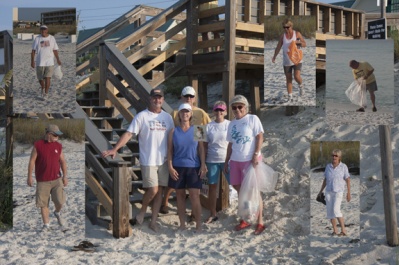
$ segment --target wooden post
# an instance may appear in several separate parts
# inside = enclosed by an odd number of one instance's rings
[[[199,102],[198,106],[201,108],[206,112],[208,112],[208,108],[207,93],[207,82],[202,81],[198,81],[198,98]]]
[[[259,116],[260,112],[260,101],[259,84],[258,80],[251,79],[249,82],[250,82],[250,97],[251,109],[251,113]]]
[[[223,86],[223,100],[228,104],[233,97],[235,92],[235,67],[236,69],[235,53],[236,21],[236,1],[226,1],[225,24],[225,36],[224,59],[225,69],[223,72],[222,82]],[[231,111],[228,111],[228,119],[232,120],[233,116]]]
[[[99,106],[105,106],[105,102],[107,94],[106,82],[107,78],[107,70],[108,66],[106,56],[106,48],[105,43],[101,43],[99,47],[99,76],[100,74],[99,81]]]
[[[11,79],[11,84],[8,86],[6,86],[5,96],[6,106],[6,147],[6,164],[11,167],[13,166],[13,126],[11,116],[13,112],[13,102],[12,104],[13,98],[13,79]],[[13,46],[11,43],[11,37],[7,31],[3,31],[4,33],[3,43],[4,51],[4,57],[5,75],[13,68]]]
[[[219,195],[216,202],[216,211],[220,211],[229,207],[229,185],[224,175],[224,173],[221,173],[219,179],[219,188],[218,195]]]
[[[123,238],[128,237],[132,235],[132,229],[129,223],[129,214],[131,205],[129,199],[129,190],[131,186],[131,178],[128,173],[127,166],[131,162],[115,162],[117,163],[110,162],[110,164],[113,169],[113,209],[112,221],[113,223],[113,236],[116,238]]]
[[[399,244],[397,226],[396,208],[394,187],[393,170],[392,154],[391,145],[391,131],[389,126],[384,125],[380,125],[379,128],[380,145],[381,159],[382,181],[383,188],[384,208],[385,218],[386,234],[387,242],[389,246],[398,246]]]

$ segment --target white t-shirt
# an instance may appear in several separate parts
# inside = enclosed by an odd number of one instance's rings
[[[207,136],[208,146],[206,157],[206,162],[211,163],[224,163],[225,161],[227,151],[228,143],[226,139],[228,126],[230,122],[229,120],[225,120],[220,123],[213,121],[211,123],[207,124],[206,131]]]
[[[163,165],[167,158],[167,140],[169,131],[174,127],[173,119],[170,115],[162,110],[161,113],[153,113],[147,109],[137,114],[128,128],[127,131],[138,135],[140,154],[140,164],[144,166],[158,166]]]
[[[263,127],[259,119],[256,115],[248,114],[240,119],[231,121],[228,127],[227,137],[227,141],[232,143],[232,152],[230,160],[241,162],[245,162],[251,160],[255,151],[255,137],[260,133],[264,133]]]
[[[53,66],[54,64],[54,50],[58,50],[59,49],[54,37],[51,35],[46,36],[48,37],[42,37],[44,36],[40,35],[35,38],[35,39],[32,45],[32,50],[36,50],[36,66]]]

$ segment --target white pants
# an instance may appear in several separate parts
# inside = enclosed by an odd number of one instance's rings
[[[343,216],[340,209],[343,196],[343,192],[325,192],[325,196],[327,212],[327,219],[332,219]]]

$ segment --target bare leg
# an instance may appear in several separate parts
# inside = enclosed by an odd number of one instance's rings
[[[292,94],[292,73],[287,73],[285,74],[286,78],[286,85],[288,94]]]
[[[261,195],[260,197],[259,208],[258,223],[259,224],[263,225],[263,201]]]
[[[162,201],[162,205],[168,206],[168,202],[169,198],[170,197],[172,192],[175,191],[174,189],[167,187],[165,191],[165,194]]]
[[[370,91],[369,89],[370,97],[370,99],[373,105],[373,107],[377,107],[375,105],[375,96],[374,91]]]
[[[202,230],[201,227],[201,210],[200,197],[199,199],[200,194],[200,190],[198,189],[191,188],[190,190],[189,188],[189,193],[190,201],[192,205],[192,210],[194,214],[193,214],[195,218],[196,224],[196,228],[197,232],[200,232]]]
[[[158,186],[154,187],[147,188],[143,197],[142,206],[139,213],[136,217],[137,222],[140,224],[142,224],[144,219],[144,216],[146,212],[148,206],[158,192]]]
[[[294,78],[296,82],[300,85],[302,84],[301,71],[299,70],[294,70]]]
[[[45,93],[48,94],[49,89],[51,81],[50,82],[51,78],[47,77],[45,77]]]
[[[158,187],[158,191],[156,194],[154,198],[152,210],[152,216],[151,220],[150,225],[149,227],[156,232],[157,232],[156,222],[161,205],[162,201],[162,199],[163,187],[161,186]]]
[[[185,200],[186,196],[185,189],[178,189],[176,190],[177,200],[177,210],[179,218],[180,224],[179,230],[183,230],[186,228],[185,225],[185,217],[186,219],[185,211],[186,209],[185,204]]]
[[[47,207],[42,207],[41,210],[42,219],[44,224],[49,224],[49,208]]]
[[[343,217],[339,217],[337,218],[338,220],[341,228],[341,232],[345,234],[346,234],[346,231],[344,222],[344,218]]]
[[[331,223],[333,227],[333,231],[335,234],[339,234],[338,233],[337,227],[336,220],[334,217],[332,220],[331,218]]]

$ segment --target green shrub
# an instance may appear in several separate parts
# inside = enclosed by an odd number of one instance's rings
[[[42,119],[13,119],[14,137],[14,141],[21,143],[33,144],[36,140],[42,139],[45,133],[45,129],[48,124],[56,124],[64,134],[59,139],[68,139],[79,143],[84,141],[85,137],[85,127],[84,120],[66,119],[40,120]]]
[[[0,190],[0,232],[8,229],[12,228],[13,214],[13,210],[12,195],[13,191],[12,174],[12,166],[7,164],[4,155],[0,159],[0,183],[1,181]]]
[[[320,166],[324,167],[327,164],[331,162],[331,154],[334,149],[340,149],[342,152],[342,162],[350,166],[356,167],[360,167],[360,141],[338,141],[334,142],[330,141],[315,141],[311,143],[311,158],[310,160],[311,164],[311,168],[314,168]]]
[[[283,33],[284,33],[284,29],[282,27],[282,23],[286,18],[290,19],[293,23],[293,29],[300,32],[304,38],[314,38],[316,30],[316,18],[312,16],[267,16],[265,19],[265,41],[278,40]]]
[[[169,93],[173,95],[180,96],[181,94],[182,89],[186,86],[189,85],[189,81],[187,76],[177,76],[179,77],[175,77],[167,79],[163,84],[166,87],[164,92],[167,93]]]

